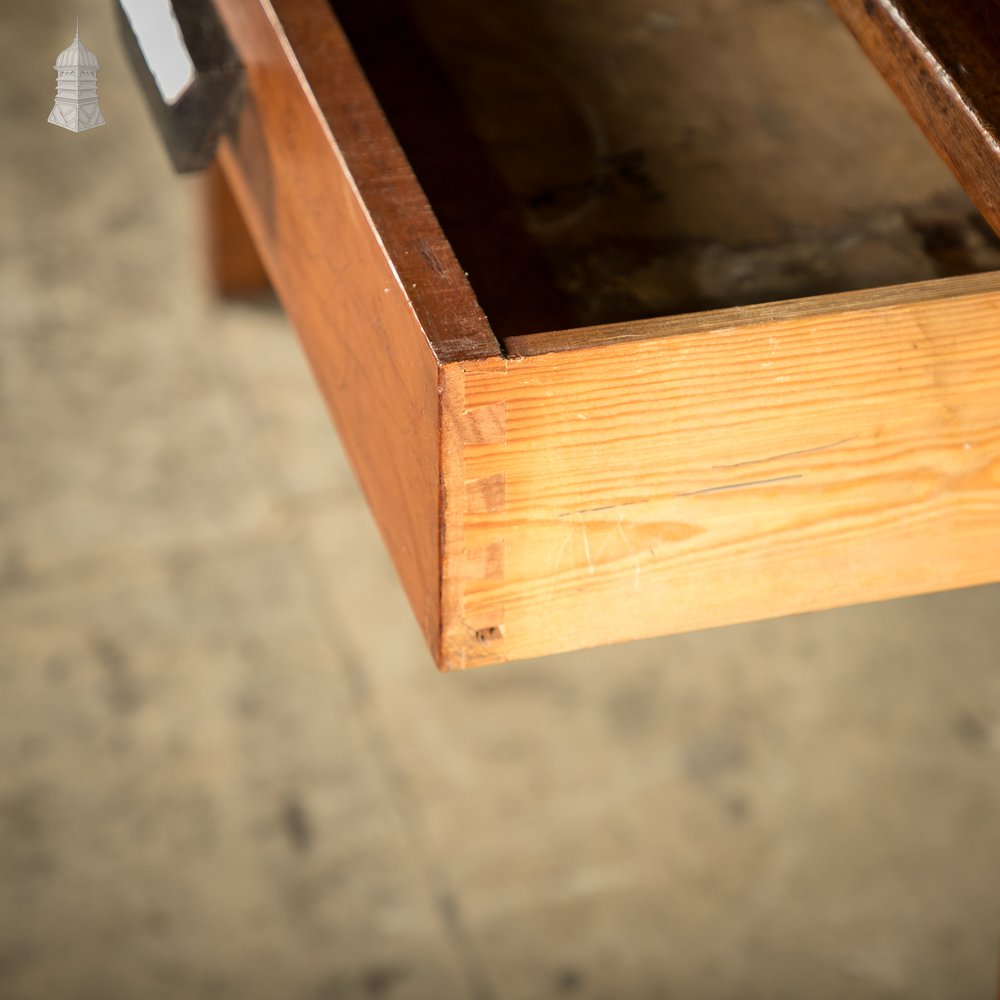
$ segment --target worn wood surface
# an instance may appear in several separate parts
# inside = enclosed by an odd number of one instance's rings
[[[308,355],[343,442],[428,641],[436,649],[440,632],[440,563],[438,431],[438,369],[440,362],[498,354],[499,348],[327,4],[321,0],[218,0],[218,5],[246,69],[249,92],[236,134],[223,143],[219,157],[275,286]]]
[[[1000,280],[986,277],[710,314],[507,338],[504,356],[326,0],[218,0],[247,72],[249,95],[237,129],[221,146],[220,162],[274,284],[300,337],[426,637],[440,666],[457,668],[669,632],[981,582],[1000,576],[996,529],[1000,512]]]
[[[216,163],[207,170],[203,179],[202,203],[206,254],[210,281],[216,294],[226,297],[250,295],[266,290],[269,286],[268,276],[220,166]]]
[[[965,187],[995,231],[1000,232],[1000,89],[997,68],[1000,57],[1000,7],[992,0],[829,0],[949,166]]]
[[[456,668],[692,629],[981,583],[1000,579],[1000,277],[990,289],[949,297],[796,316],[704,329],[533,356],[449,365],[444,473],[449,494],[444,565],[449,623],[443,661]]]

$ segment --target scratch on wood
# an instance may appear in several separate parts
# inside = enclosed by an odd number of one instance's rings
[[[602,541],[595,554],[595,559],[599,560],[607,547],[611,539],[615,533],[615,528],[606,532],[603,542]],[[617,525],[620,526],[620,514]]]
[[[419,253],[422,258],[439,277],[445,277],[447,274],[445,267],[433,249],[424,238],[419,238],[416,242]]]
[[[633,561],[634,567],[634,590],[640,591],[641,561],[639,554],[635,550],[625,530],[621,518],[620,513],[617,525],[617,529],[624,541]]]
[[[790,475],[746,482],[729,484],[677,494],[678,497],[688,497],[727,491],[736,490],[796,480],[804,478],[803,474]]]
[[[758,459],[754,459],[736,463],[711,466],[716,470],[731,469],[760,464],[791,458],[821,453],[848,443],[855,438],[847,438],[829,444],[813,448],[798,450]]]
[[[553,572],[558,570],[567,546],[570,539],[573,535],[573,530],[569,529],[566,533],[556,555],[556,559],[552,568]]]
[[[647,498],[642,498],[635,500],[589,508],[580,509],[564,512],[557,515],[559,518],[574,517],[585,514],[609,511],[642,504],[650,502]]]
[[[586,522],[581,520],[581,526],[583,530],[583,543],[588,566],[588,571],[590,575],[593,575],[595,571],[591,555],[588,533]]]

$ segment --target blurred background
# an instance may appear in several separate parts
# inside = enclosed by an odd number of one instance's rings
[[[446,676],[436,674],[285,318],[272,300],[222,305],[206,290],[198,180],[174,177],[124,62],[107,1],[7,0],[0,7],[0,171],[0,996],[7,1000],[176,998],[654,998],[992,998],[1000,944],[1000,587],[986,588],[738,627]],[[100,57],[99,89],[106,127],[76,135],[46,123],[54,91],[53,59],[71,40],[79,14],[81,39]]]

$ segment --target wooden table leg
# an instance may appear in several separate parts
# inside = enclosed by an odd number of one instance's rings
[[[203,209],[209,277],[214,291],[222,297],[239,297],[261,292],[270,287],[270,281],[244,222],[242,215],[222,170],[217,163],[213,163],[203,178]]]

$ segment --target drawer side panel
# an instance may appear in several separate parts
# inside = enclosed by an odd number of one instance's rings
[[[248,94],[236,131],[221,144],[220,161],[272,281],[302,342],[349,457],[428,641],[437,649],[440,630],[440,501],[438,369],[443,359],[495,355],[498,347],[325,0],[216,1],[247,72]]]

